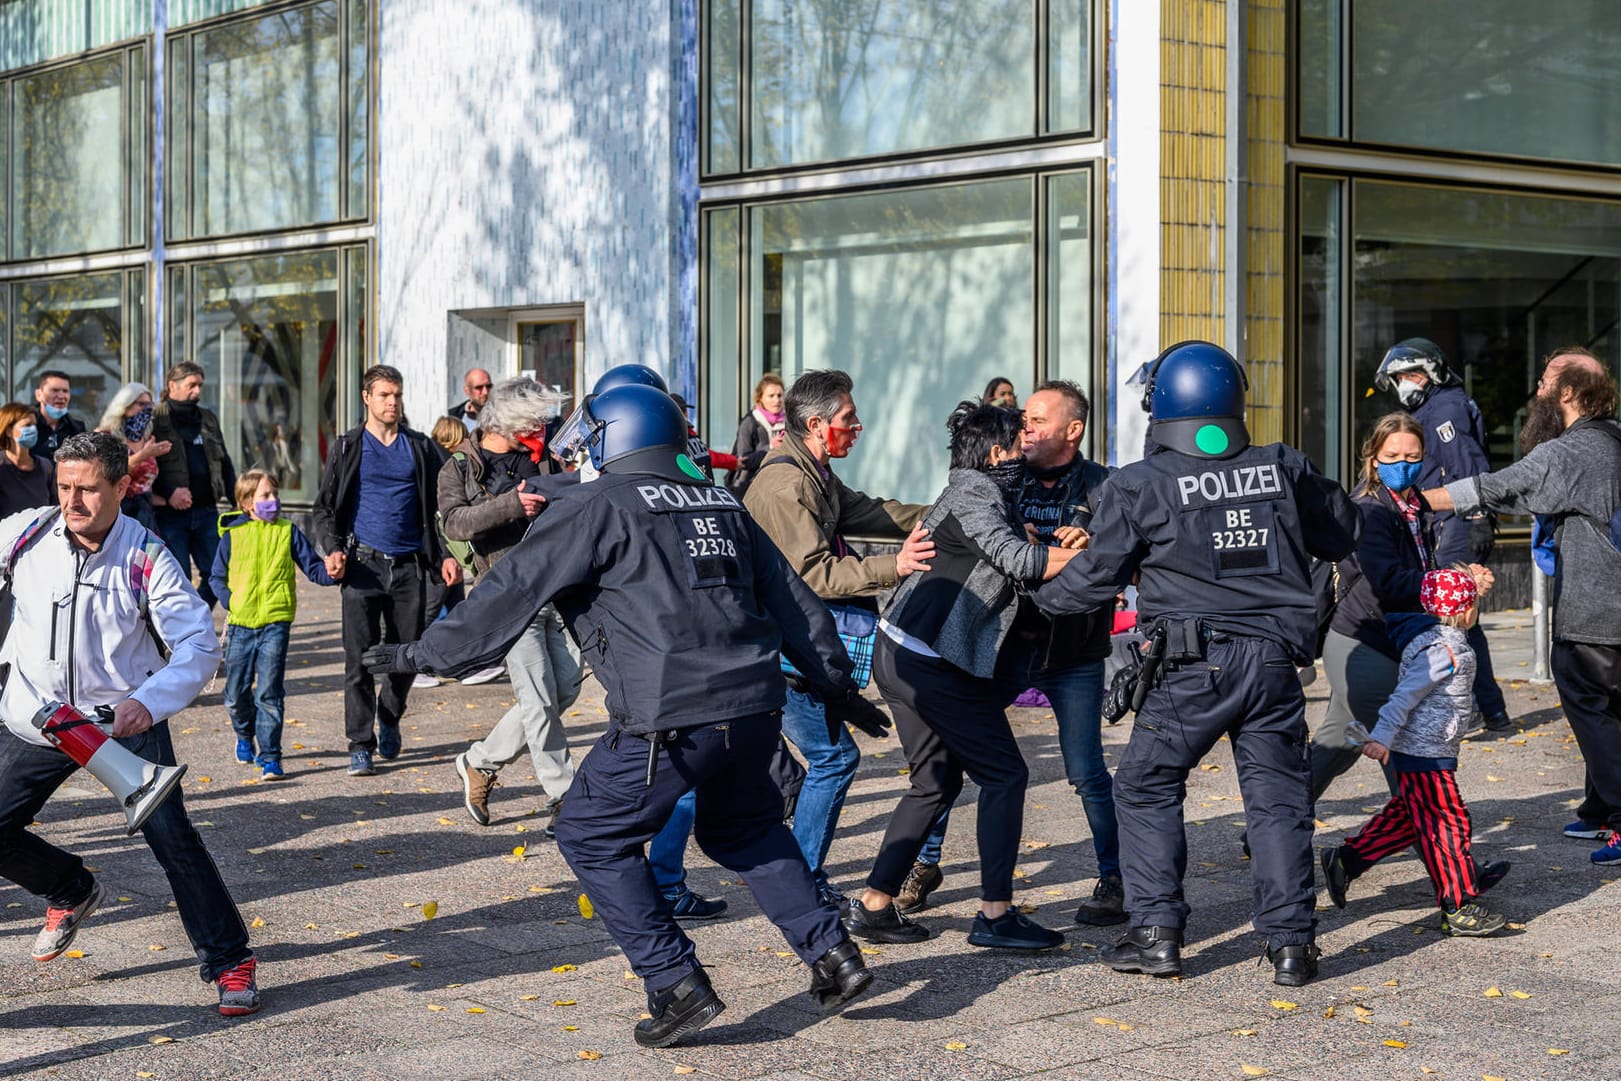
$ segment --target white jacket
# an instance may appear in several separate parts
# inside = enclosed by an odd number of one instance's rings
[[[166,664],[142,617],[130,574],[134,554],[145,546],[147,531],[132,518],[121,515],[98,551],[91,554],[69,540],[60,514],[20,555],[13,569],[14,620],[0,653],[0,662],[11,666],[0,702],[6,726],[23,740],[42,745],[48,743],[31,722],[41,707],[49,701],[69,702],[83,713],[133,697],[147,707],[156,724],[185,708],[212,678],[222,654],[209,611],[175,558],[165,549],[158,552],[148,589],[149,615],[171,654]],[[43,511],[35,507],[0,520],[0,562],[8,557],[19,536]]]

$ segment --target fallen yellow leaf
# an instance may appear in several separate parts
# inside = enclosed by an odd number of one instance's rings
[[[566,963],[552,967],[551,971],[555,973],[564,973],[577,970],[577,965]]]
[[[520,1001],[535,1001],[539,999],[539,996],[534,994],[520,995]]]
[[[1257,1034],[1257,1030],[1251,1029],[1240,1029],[1234,1031],[1233,1035],[1245,1037],[1253,1036]]]
[[[1326,1009],[1323,1014],[1324,1018],[1331,1019],[1335,1016],[1336,1008],[1332,1005]]]
[[[1373,1011],[1369,1008],[1358,1004],[1354,1006],[1354,1013],[1356,1017],[1363,1018],[1370,1016]]]
[[[1387,1046],[1399,1049],[1404,1049],[1408,1045],[1403,1041],[1391,1039],[1388,1039],[1383,1042]]]
[[[1486,989],[1483,993],[1483,997],[1494,998],[1499,998],[1503,997],[1503,993],[1497,986],[1493,986]]]
[[[526,846],[522,845],[514,847],[512,851],[513,856],[521,860],[525,857],[526,850]]]
[[[1265,1075],[1268,1071],[1261,1067],[1249,1064],[1240,1064],[1241,1072],[1248,1076],[1257,1077]]]
[[[602,1053],[598,1050],[578,1050],[577,1057],[582,1060],[591,1061],[602,1059]]]
[[[591,899],[582,893],[578,904],[580,911],[580,916],[584,919],[589,919],[597,914],[597,910],[591,905]]]
[[[871,947],[864,946],[860,948],[860,953],[868,955],[881,955],[881,950]]]
[[[262,917],[255,917],[249,926],[256,929],[266,927],[265,922]]]
[[[1493,1075],[1482,1075],[1482,1081],[1506,1081],[1505,1078]]]
[[[423,967],[423,963],[419,960],[413,960],[409,962],[409,966],[415,969],[420,969]]]
[[[1435,1074],[1437,1071],[1431,1068],[1421,1066],[1420,1069],[1421,1073],[1426,1074]]]
[[[695,1073],[697,1069],[696,1067],[681,1065],[674,1066],[674,1074],[683,1075]]]
[[[421,905],[421,912],[425,919],[431,920],[436,917],[438,909],[437,901],[427,901]]]
[[[150,1071],[136,1071],[135,1076],[138,1078],[150,1078],[156,1075]]]
[[[954,1041],[945,1043],[945,1048],[948,1050],[962,1050],[966,1049],[968,1045],[964,1042],[958,1041]]]
[[[483,1007],[467,1007],[466,1012],[470,1014],[482,1014],[486,1012]]]
[[[166,1044],[174,1041],[172,1037],[158,1035],[149,1038],[149,1043],[156,1045]]]
[[[573,1032],[578,1031],[578,1026],[568,1025],[570,1026],[563,1026],[562,1030],[566,1032]]]
[[[82,959],[85,955],[82,950],[70,950],[66,952],[65,956],[75,959]]]
[[[559,999],[552,1002],[554,1007],[570,1007],[576,1005],[576,1001]]]
[[[1276,1009],[1284,1011],[1291,1011],[1298,1008],[1298,1004],[1294,1002],[1283,1000],[1271,1000],[1271,1006]]]
[[[441,825],[452,825],[454,824],[453,820],[447,817],[442,816],[437,819],[437,823]]]
[[[1533,996],[1529,993],[1522,991],[1516,990],[1511,992],[1510,991],[1510,996],[1516,999],[1523,1000],[1529,999]]]
[[[1391,987],[1399,986],[1399,981],[1394,979],[1390,980],[1384,981],[1382,986]]]
[[[146,948],[155,953],[161,953],[170,947],[160,945],[155,942]]]
[[[1570,1053],[1568,1049],[1552,1048],[1547,1049],[1547,1053],[1552,1056],[1562,1056]]]
[[[446,1007],[436,1004],[428,1004],[427,1009],[434,1012],[440,1012],[445,1011]]]

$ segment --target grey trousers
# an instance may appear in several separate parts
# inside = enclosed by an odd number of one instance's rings
[[[576,701],[583,677],[580,653],[554,608],[544,607],[509,651],[506,662],[516,701],[485,738],[471,745],[466,753],[469,766],[495,772],[519,758],[527,746],[537,778],[552,802],[562,798],[572,782],[576,770],[571,760],[561,714]]]
[[[1360,758],[1360,745],[1347,737],[1347,727],[1354,718],[1370,734],[1378,723],[1379,711],[1388,700],[1398,681],[1399,663],[1353,638],[1330,630],[1324,642],[1323,663],[1331,690],[1326,718],[1311,735],[1310,747],[1313,799],[1320,798],[1334,779],[1350,769]],[[1395,787],[1392,775],[1386,770],[1386,779],[1394,793]]]

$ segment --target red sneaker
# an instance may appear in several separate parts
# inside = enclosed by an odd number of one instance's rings
[[[262,1005],[255,978],[256,959],[251,957],[220,974],[216,980],[219,990],[219,1014],[226,1016],[245,1016],[258,1012]]]
[[[62,954],[72,943],[80,926],[94,912],[105,896],[103,888],[98,880],[93,880],[92,890],[86,898],[77,905],[69,908],[48,907],[44,926],[37,936],[32,953],[33,959],[42,963],[51,961]]]

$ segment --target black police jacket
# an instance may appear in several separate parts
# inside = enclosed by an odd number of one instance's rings
[[[1139,595],[1142,618],[1197,617],[1213,630],[1275,640],[1302,664],[1313,659],[1317,635],[1316,603],[1310,576],[1311,556],[1336,562],[1354,551],[1361,527],[1361,513],[1339,485],[1321,475],[1302,452],[1282,444],[1252,445],[1226,460],[1201,459],[1164,448],[1114,473],[1098,495],[1089,546],[1056,576],[1031,594],[1042,609],[1056,614],[1091,611],[1109,602],[1140,569]]]
[[[428,628],[411,653],[419,670],[442,675],[463,674],[499,662],[543,605],[554,603],[606,691],[606,709],[619,728],[637,734],[709,724],[783,708],[786,695],[779,650],[826,696],[839,699],[852,691],[851,664],[826,606],[789,569],[787,563],[729,490],[706,481],[681,483],[645,474],[606,474],[589,483],[548,486],[549,503],[521,541],[487,573],[451,613]]]

